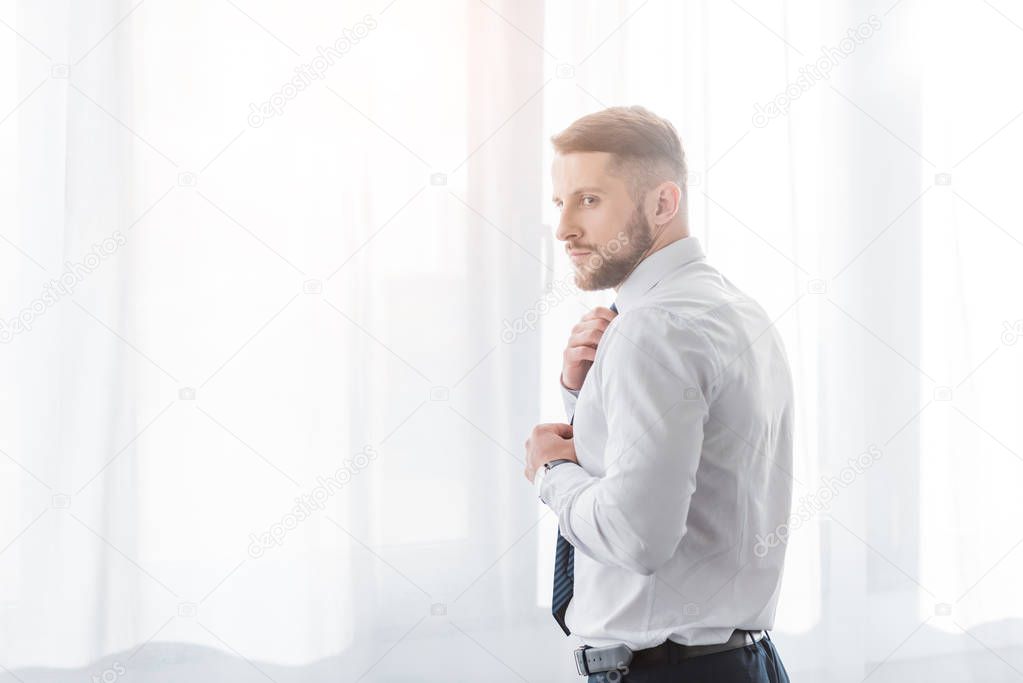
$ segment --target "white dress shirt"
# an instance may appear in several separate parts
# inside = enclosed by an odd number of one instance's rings
[[[596,358],[579,393],[562,387],[566,411],[573,418],[577,462],[555,465],[537,483],[539,497],[556,513],[562,534],[574,547],[574,594],[566,613],[567,626],[583,643],[594,646],[623,642],[635,650],[655,646],[668,639],[687,645],[725,642],[735,628],[755,630],[773,627],[785,553],[785,544],[755,546],[788,520],[792,494],[792,382],[783,343],[762,308],[706,262],[699,240],[689,236],[656,251],[643,260],[618,289],[615,305],[619,311],[599,342]]]

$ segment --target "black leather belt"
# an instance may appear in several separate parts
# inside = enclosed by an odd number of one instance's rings
[[[588,646],[583,646],[575,650],[576,667],[580,675],[586,675],[619,669],[624,666],[635,667],[668,663],[676,663],[690,658],[722,652],[735,649],[758,642],[766,636],[766,630],[751,631],[736,629],[725,643],[701,645],[685,645],[668,640],[655,647],[632,651],[622,644],[595,648]]]
[[[757,631],[735,630],[726,643],[703,645],[684,645],[668,640],[658,646],[633,652],[633,665],[672,663],[686,659],[726,651],[753,644],[764,638],[765,631]]]

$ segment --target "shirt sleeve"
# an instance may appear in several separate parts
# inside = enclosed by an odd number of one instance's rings
[[[561,389],[562,399],[568,421],[570,422],[574,419],[575,406],[578,398],[579,390],[573,390],[569,389],[563,384],[559,374],[559,384]]]
[[[592,372],[598,384],[608,430],[602,471],[594,474],[573,463],[551,469],[543,481],[542,498],[557,515],[561,533],[579,551],[604,564],[617,566],[646,575],[653,574],[672,557],[686,531],[686,522],[702,449],[704,425],[710,412],[719,360],[705,335],[682,318],[661,309],[647,307],[621,313],[602,338]]]

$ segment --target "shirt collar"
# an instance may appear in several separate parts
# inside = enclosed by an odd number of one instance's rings
[[[642,260],[617,289],[617,296],[614,303],[620,314],[639,302],[640,298],[672,271],[685,264],[706,257],[702,246],[696,237],[689,236],[675,241],[652,253]]]

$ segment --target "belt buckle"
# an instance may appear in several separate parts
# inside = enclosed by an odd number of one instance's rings
[[[585,652],[590,646],[584,645],[574,650],[575,664],[579,675],[590,675],[586,661]]]
[[[579,675],[587,675],[617,670],[623,668],[627,669],[633,658],[633,651],[624,643],[617,643],[596,648],[585,644],[578,648],[574,652],[576,667]],[[592,649],[598,667],[595,671],[590,669],[587,651]]]

